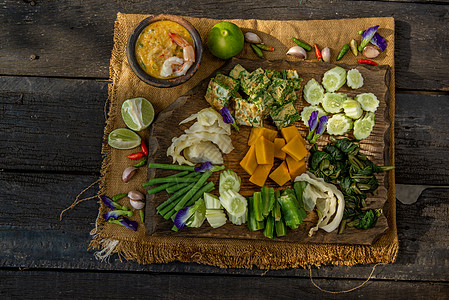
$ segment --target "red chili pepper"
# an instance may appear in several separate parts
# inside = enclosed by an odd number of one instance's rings
[[[371,60],[365,59],[360,59],[359,58],[358,63],[363,64],[371,65],[376,66],[377,64],[377,63]]]
[[[322,59],[322,55],[321,52],[316,43],[314,43],[315,52],[317,59],[321,59],[320,60]]]
[[[135,153],[134,153],[127,155],[127,158],[132,159],[134,160],[139,159],[145,156],[143,152],[137,152]]]
[[[144,155],[147,156],[148,156],[149,152],[148,151],[148,147],[146,145],[144,140],[142,140],[141,143],[141,149]]]

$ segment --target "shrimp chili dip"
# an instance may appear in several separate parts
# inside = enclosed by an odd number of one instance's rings
[[[181,76],[185,74],[195,60],[195,54],[193,46],[193,41],[191,36],[185,27],[175,22],[167,20],[161,20],[153,23],[147,26],[140,34],[137,40],[135,51],[135,56],[139,64],[144,71],[151,76],[156,78],[163,79],[173,78]]]

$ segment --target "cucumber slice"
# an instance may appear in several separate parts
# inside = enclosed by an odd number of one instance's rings
[[[334,92],[336,91],[343,86],[346,82],[346,70],[341,67],[336,66],[332,69],[329,70],[324,73],[322,81],[322,84],[326,90],[326,91],[330,92]]]
[[[348,117],[344,114],[338,114],[334,115],[330,118],[329,119],[327,123],[327,130],[328,134],[333,135],[343,135],[347,133],[351,128],[352,130],[353,123],[352,119]]]
[[[363,77],[362,76],[360,72],[356,69],[352,69],[347,72],[347,85],[353,89],[357,89],[362,87],[364,83]]]
[[[363,118],[359,119],[354,122],[354,128],[353,133],[355,138],[359,140],[367,138],[371,133],[375,124],[375,114],[372,112],[367,112]]]
[[[310,105],[312,106],[308,106],[304,107],[301,113],[301,118],[303,122],[306,127],[309,127],[308,122],[309,118],[313,111],[318,111],[318,118],[319,118],[326,115],[326,113],[320,106]]]
[[[310,104],[314,105],[318,105],[322,101],[324,94],[324,89],[316,80],[312,78],[307,83],[304,87],[303,93],[304,97],[305,100]]]
[[[376,96],[372,93],[363,93],[356,96],[355,99],[356,100],[360,103],[363,110],[370,112],[375,112],[377,109],[379,105],[379,101]]]
[[[342,103],[347,99],[347,95],[343,93],[339,93],[327,92],[329,93],[325,93],[322,103],[322,105],[325,111],[329,113],[337,113],[341,112],[343,108]]]
[[[345,113],[347,117],[349,117],[353,119],[358,119],[362,116],[363,112],[363,111],[359,102],[355,100],[348,98],[344,101],[342,105]]]

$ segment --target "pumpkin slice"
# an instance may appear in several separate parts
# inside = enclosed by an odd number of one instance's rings
[[[257,167],[258,166],[256,158],[255,145],[254,145],[250,147],[250,148],[243,159],[241,160],[240,165],[249,175],[252,175]]]
[[[269,174],[271,170],[272,166],[271,164],[261,164],[263,165],[258,165],[258,166],[250,178],[249,181],[261,187],[264,186],[264,185]]]
[[[295,136],[298,136],[303,144],[304,145],[306,145],[306,143],[304,139],[302,137],[299,131],[296,126],[292,125],[293,126],[286,127],[281,129],[282,136],[283,136],[287,143],[291,141]]]
[[[260,165],[264,164],[268,164],[272,165],[274,162],[274,143],[270,141],[263,136],[260,136],[256,142],[255,145],[255,150],[257,163]]]
[[[299,160],[301,161],[296,161],[295,159],[288,155],[286,157],[286,162],[288,169],[290,175],[293,180],[298,176],[306,172],[307,169],[305,159]]]
[[[248,141],[248,145],[250,146],[256,143],[257,139],[261,136],[263,136],[267,139],[272,142],[274,142],[274,140],[277,135],[277,131],[263,127],[253,127],[251,130],[251,132]]]
[[[286,162],[284,160],[284,162],[270,174],[269,177],[273,180],[280,186],[282,186],[290,180],[291,178]]]
[[[285,146],[286,143],[284,138],[275,138],[274,143],[274,157],[283,160],[285,160],[286,156],[286,154],[283,150],[282,152],[282,147]]]
[[[304,145],[301,141],[301,137],[300,136],[296,136],[288,142],[287,143],[281,150],[285,152],[297,161],[299,161],[303,159],[308,153],[308,152]]]

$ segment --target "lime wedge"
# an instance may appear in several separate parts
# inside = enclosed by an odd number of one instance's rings
[[[151,103],[146,99],[142,97],[138,97],[126,100],[122,105],[121,110],[122,117],[126,125],[132,130],[136,131],[140,131],[146,129],[153,122],[154,118],[154,109]]]
[[[114,130],[109,134],[108,139],[108,144],[112,147],[118,149],[131,149],[136,147],[140,145],[141,143],[141,138],[134,132],[128,129],[124,128],[119,128]]]

